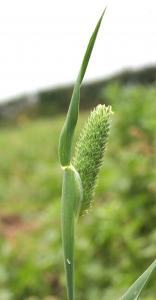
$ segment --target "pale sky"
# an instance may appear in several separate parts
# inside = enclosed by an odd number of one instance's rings
[[[86,80],[102,78],[126,68],[133,67],[133,68],[156,63],[156,0],[116,0],[112,1],[98,0],[22,0],[6,0],[0,2],[0,101],[6,100],[11,97],[44,89],[72,82],[75,80],[88,40],[98,19],[107,4],[107,11],[100,30],[85,78]]]

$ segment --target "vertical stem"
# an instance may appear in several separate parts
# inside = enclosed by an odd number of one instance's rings
[[[62,236],[62,240],[64,255],[64,261],[65,269],[67,284],[67,292],[68,300],[73,300],[75,299],[74,292],[74,222],[75,216],[74,212],[76,195],[75,192],[75,180],[73,172],[71,169],[64,169],[63,183],[61,209],[61,214]]]

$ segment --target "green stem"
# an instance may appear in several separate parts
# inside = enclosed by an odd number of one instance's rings
[[[62,240],[64,256],[64,262],[66,275],[67,285],[67,294],[68,300],[73,300],[75,299],[74,292],[75,288],[74,287],[74,252],[75,222],[76,218],[75,213],[77,209],[77,204],[81,201],[82,197],[82,188],[81,184],[80,179],[77,173],[73,168],[69,166],[64,169],[63,184],[62,192],[61,211],[61,216],[62,236]]]

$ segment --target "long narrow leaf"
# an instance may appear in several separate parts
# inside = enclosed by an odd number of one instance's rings
[[[104,11],[97,24],[93,33],[91,37],[85,54],[82,63],[76,82],[74,88],[69,108],[65,122],[65,123],[61,132],[59,144],[59,152],[60,162],[62,166],[66,166],[70,164],[71,159],[72,145],[74,132],[75,128],[78,118],[79,110],[80,90],[81,84],[86,71],[89,60],[94,46],[95,42],[101,23],[103,16],[105,11]]]
[[[156,259],[149,267],[135,282],[121,298],[120,300],[137,300],[140,295],[142,290],[147,282],[151,274],[154,270],[156,267]]]

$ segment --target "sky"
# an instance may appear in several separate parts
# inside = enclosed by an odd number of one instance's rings
[[[0,1],[0,101],[5,101],[13,97],[34,92],[68,83],[74,82],[78,72],[87,43],[97,21],[106,5],[107,5],[107,10],[102,23],[85,78],[86,81],[106,77],[124,69],[141,67],[150,64],[156,64],[156,0],[106,0],[63,0],[29,0],[25,1],[17,0]]]

